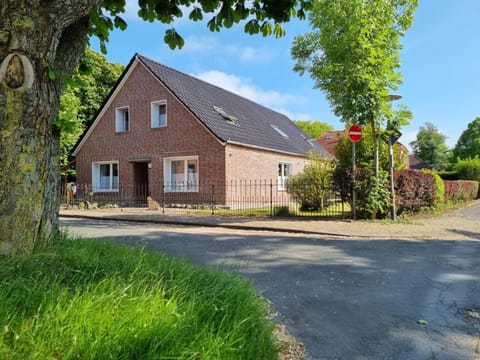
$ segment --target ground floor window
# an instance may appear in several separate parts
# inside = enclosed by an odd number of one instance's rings
[[[286,190],[287,183],[288,179],[292,172],[292,165],[288,163],[279,163],[278,166],[278,190],[282,191]]]
[[[95,192],[118,191],[119,186],[118,175],[118,162],[98,162],[92,164],[92,179],[93,191]]]
[[[164,174],[165,192],[198,192],[198,159],[197,155],[192,157],[186,157],[164,158]]]

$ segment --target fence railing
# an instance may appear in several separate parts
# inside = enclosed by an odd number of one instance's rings
[[[351,218],[351,204],[342,201],[341,195],[337,188],[326,189],[318,199],[311,203],[297,198],[285,190],[285,182],[279,184],[277,180],[253,181],[240,181],[203,183],[197,184],[156,184],[142,185],[120,184],[115,191],[103,191],[88,184],[69,184],[61,189],[63,207],[86,209],[131,208],[147,208],[164,212],[176,211],[191,214],[246,216],[301,216],[339,218]],[[312,184],[305,184],[306,191]]]

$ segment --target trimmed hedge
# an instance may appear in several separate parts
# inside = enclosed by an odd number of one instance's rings
[[[414,170],[407,169],[399,172],[394,172],[394,186],[395,186],[397,213],[400,214],[406,212],[417,212],[425,208],[431,208],[435,206],[440,197],[438,194],[435,176],[430,173],[419,172]]]
[[[470,158],[462,160],[458,160],[454,168],[458,175],[461,180],[467,180],[480,181],[480,158],[478,156],[474,158]]]
[[[465,181],[461,180],[457,181],[452,181],[444,180],[445,188],[445,200],[455,202],[466,201],[476,199],[480,197],[479,188],[479,181]]]

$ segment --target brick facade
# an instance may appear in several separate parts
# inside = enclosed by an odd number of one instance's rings
[[[79,185],[92,183],[92,163],[112,161],[118,162],[118,175],[120,187],[124,185],[132,186],[146,181],[149,195],[158,201],[170,201],[161,190],[164,183],[164,159],[171,157],[196,156],[198,160],[199,191],[188,195],[201,201],[204,195],[210,192],[208,185],[214,182],[226,184],[233,181],[246,180],[277,180],[279,162],[291,164],[293,173],[301,172],[306,161],[305,157],[289,155],[248,147],[223,143],[208,129],[141,63],[136,63],[129,70],[101,111],[93,129],[88,132],[76,155],[77,181]],[[167,126],[163,128],[151,128],[151,102],[166,100],[167,118]],[[115,132],[115,110],[122,107],[129,107],[130,131],[122,132]],[[218,201],[226,201],[225,194],[226,190],[221,190],[222,194],[217,194]]]

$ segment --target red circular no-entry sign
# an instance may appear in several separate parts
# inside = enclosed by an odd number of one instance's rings
[[[352,142],[358,142],[362,137],[362,129],[360,126],[356,125],[352,125],[349,129],[348,134],[349,137]]]

